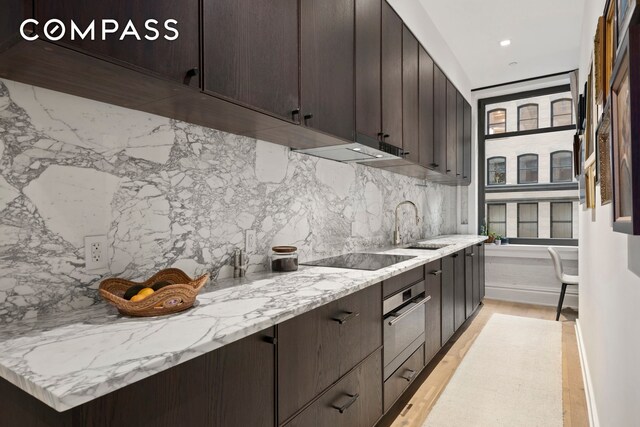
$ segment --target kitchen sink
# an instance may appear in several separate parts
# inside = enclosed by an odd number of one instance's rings
[[[445,244],[431,243],[425,242],[423,243],[419,242],[415,242],[404,248],[407,249],[430,250],[438,250],[446,247],[450,245],[451,244]]]

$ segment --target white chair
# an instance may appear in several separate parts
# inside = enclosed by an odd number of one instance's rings
[[[559,319],[566,291],[567,285],[578,285],[578,276],[564,274],[563,271],[562,261],[557,251],[552,247],[548,247],[548,250],[553,262],[555,270],[556,276],[560,281],[562,285],[559,301],[557,309],[556,321],[560,320]]]

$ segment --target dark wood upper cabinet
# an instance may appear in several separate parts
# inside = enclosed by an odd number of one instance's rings
[[[457,91],[457,114],[456,123],[457,127],[456,132],[456,152],[457,156],[456,167],[456,175],[459,180],[462,180],[463,174],[463,167],[464,129],[464,106],[465,102],[463,96]]]
[[[285,422],[299,410],[382,345],[382,297],[380,285],[375,285],[284,322],[278,326],[278,410],[279,423]]]
[[[453,254],[441,259],[441,265],[442,273],[441,278],[442,282],[441,289],[441,346],[444,346],[454,333],[455,331],[454,313],[455,295],[454,289],[455,273],[455,258],[459,256],[458,254]]]
[[[447,167],[447,79],[445,75],[438,66],[434,64],[434,98],[433,102],[434,114],[434,160],[436,163],[435,169],[444,174]]]
[[[403,22],[387,2],[382,0],[382,54],[381,58],[382,64],[382,131],[385,136],[384,141],[398,148],[403,148],[402,130],[403,117],[402,62],[402,46]]]
[[[431,296],[431,299],[426,304],[425,350],[425,364],[428,364],[441,348],[441,315],[442,311],[441,302],[441,283],[442,273],[441,260],[437,260],[425,265],[425,282],[426,295]]]
[[[35,0],[35,17],[41,24],[35,31],[41,34],[44,22],[56,18],[69,25],[64,38],[55,43],[81,50],[95,56],[148,71],[161,77],[199,87],[199,76],[197,71],[200,66],[200,29],[199,8],[200,0],[188,0],[177,2],[173,0],[144,0],[134,1],[118,0],[106,1],[66,0]],[[71,20],[83,31],[95,20],[95,40],[85,39],[76,36],[76,40],[71,40]],[[106,41],[100,38],[102,19],[115,19],[119,23],[117,32],[107,36]],[[123,40],[119,40],[130,19],[139,34],[140,40],[133,36],[127,36]],[[154,40],[147,40],[145,36],[155,37],[155,32],[146,29],[145,25],[152,18],[159,22],[153,25],[159,36]],[[168,25],[178,30],[179,36],[173,41],[164,38],[176,36],[172,30],[168,30],[164,27],[171,18],[178,23]]]
[[[471,183],[472,146],[472,109],[470,104],[465,101],[463,115],[464,113],[463,145],[463,181],[466,185]]]
[[[447,79],[446,98],[446,174],[454,177],[456,176],[457,160],[457,91],[454,85]]]
[[[301,107],[301,118],[303,125],[349,141],[353,141],[355,130],[354,61],[354,35],[355,15],[354,0],[338,0],[334,1],[318,0],[300,0],[300,47],[301,91],[300,95]]]
[[[402,111],[403,123],[403,149],[405,152],[405,158],[415,164],[419,164],[419,101],[418,84],[419,72],[418,41],[408,28],[403,25],[403,35],[402,44],[403,48],[402,63],[403,78],[402,82],[403,92],[403,107]]]
[[[357,139],[361,136],[378,140],[382,129],[381,118],[381,30],[381,0],[355,0],[355,69],[356,113],[356,125]]]
[[[298,0],[275,0],[260,2],[249,0],[214,0],[203,2],[203,31],[204,37],[203,72],[204,90],[286,119],[299,121],[298,57]]]
[[[0,6],[0,51],[18,41],[21,40],[20,31],[20,27],[24,19],[32,17],[33,12],[32,8],[33,4],[32,0],[3,0]],[[29,27],[25,27],[25,32],[29,31]]]
[[[434,169],[437,169],[434,154],[434,65],[433,61],[424,48],[420,45],[419,50],[419,162],[421,166]]]

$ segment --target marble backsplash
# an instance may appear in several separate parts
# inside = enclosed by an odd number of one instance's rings
[[[423,221],[416,227],[411,207],[401,207],[403,239],[408,240],[457,232],[457,189],[358,165],[349,165],[298,154],[285,147],[10,81],[0,81],[0,319],[3,323],[88,306],[100,300],[96,289],[101,278],[115,275],[139,280],[162,268],[174,266],[194,275],[209,271],[215,278],[233,275],[232,258],[235,248],[244,247],[244,230],[253,229],[257,232],[257,251],[249,256],[249,272],[265,269],[270,246],[289,243],[299,247],[301,261],[387,245],[392,241],[395,205],[406,199],[417,203]],[[107,235],[109,248],[109,270],[97,273],[86,271],[84,263],[84,236]]]

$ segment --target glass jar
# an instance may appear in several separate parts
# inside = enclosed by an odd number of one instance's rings
[[[276,272],[286,272],[297,271],[298,267],[298,258],[297,247],[293,246],[272,246],[271,261],[271,271]]]

